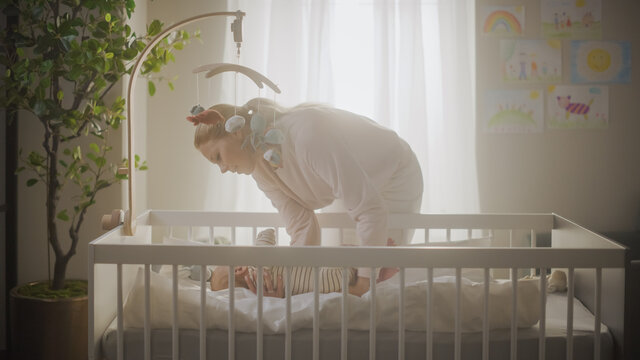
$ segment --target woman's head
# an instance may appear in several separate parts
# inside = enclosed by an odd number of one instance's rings
[[[243,143],[250,132],[250,120],[253,113],[258,112],[266,119],[279,118],[283,113],[283,109],[271,100],[260,98],[250,100],[242,108],[227,104],[217,104],[197,115],[188,117],[187,120],[197,124],[194,137],[194,146],[211,162],[218,165],[223,173],[229,171],[246,174],[252,174],[259,157],[249,146],[243,147]],[[229,134],[225,129],[225,122],[234,115],[240,115],[246,119],[244,128]]]

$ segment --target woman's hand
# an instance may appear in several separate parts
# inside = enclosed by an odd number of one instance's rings
[[[267,271],[263,273],[263,284],[264,282],[263,296],[267,297],[271,297],[284,298],[285,293],[283,281],[282,276],[278,276],[277,284],[276,285],[276,289],[273,288],[273,283],[272,278],[270,272]],[[245,281],[250,291],[257,295],[257,288],[255,278],[257,274],[252,272],[244,277]]]
[[[212,109],[208,109],[195,115],[185,117],[187,121],[191,122],[194,126],[200,124],[200,123],[212,125],[222,122],[224,122],[224,118],[221,113],[216,110]]]

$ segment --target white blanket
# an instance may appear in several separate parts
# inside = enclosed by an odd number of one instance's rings
[[[407,269],[405,285],[405,326],[407,330],[425,331],[426,327],[426,271],[422,269]],[[439,276],[434,278],[433,291],[433,330],[437,332],[453,332],[455,325],[456,284],[454,276]],[[151,272],[151,328],[172,328],[172,282],[170,274]],[[376,286],[376,308],[377,330],[398,330],[399,279],[398,275]],[[482,331],[484,285],[462,277],[462,293],[461,332]],[[200,286],[193,281],[179,277],[178,323],[180,328],[200,329]],[[490,283],[489,307],[490,329],[509,328],[511,323],[511,280],[495,280]],[[540,306],[538,280],[518,280],[517,327],[530,327],[538,323]],[[236,331],[255,332],[257,321],[257,296],[243,288],[236,288],[235,293],[235,309]],[[215,291],[206,290],[206,328],[228,329],[229,290]],[[124,311],[124,327],[144,327],[144,275],[141,268],[133,287],[126,300]],[[263,298],[263,329],[265,334],[284,333],[286,324],[286,300],[277,298]],[[340,329],[342,293],[319,294],[320,329]],[[291,309],[292,330],[313,327],[313,293],[291,296]],[[369,330],[369,309],[371,297],[369,292],[360,297],[348,295],[349,329]]]

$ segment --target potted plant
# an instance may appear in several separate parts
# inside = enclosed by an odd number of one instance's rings
[[[124,120],[125,99],[121,96],[114,96],[111,91],[132,68],[136,57],[155,36],[161,32],[163,24],[157,20],[150,22],[144,35],[137,35],[127,23],[135,9],[135,0],[0,0],[4,15],[18,17],[18,25],[0,31],[0,62],[6,71],[0,75],[0,106],[10,111],[22,110],[32,114],[45,129],[40,148],[19,155],[22,165],[18,170],[30,174],[26,183],[27,187],[44,186],[46,195],[42,202],[46,209],[47,244],[55,255],[52,277],[45,281],[18,286],[11,291],[13,351],[26,358],[55,358],[74,359],[70,349],[78,346],[79,358],[87,358],[86,281],[68,281],[66,277],[67,266],[81,240],[79,234],[89,209],[96,203],[96,194],[128,177],[117,172],[117,168],[126,164],[114,164],[109,139]],[[148,78],[148,90],[151,96],[155,91],[154,74],[170,61],[174,60],[173,51],[182,49],[197,32],[175,31],[157,45],[143,63],[141,75]],[[65,188],[74,189],[70,207],[61,206],[60,200]],[[145,170],[147,165],[136,156],[135,169]]]

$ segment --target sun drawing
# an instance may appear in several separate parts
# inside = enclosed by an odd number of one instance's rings
[[[578,45],[574,60],[576,68],[575,69],[580,76],[590,81],[606,81],[615,77],[621,70],[623,62],[623,56],[621,47],[615,43],[592,41],[581,41]]]
[[[603,49],[599,48],[594,48],[588,53],[587,58],[587,66],[594,71],[601,73],[605,71],[610,67],[611,63],[611,56],[609,52]]]

